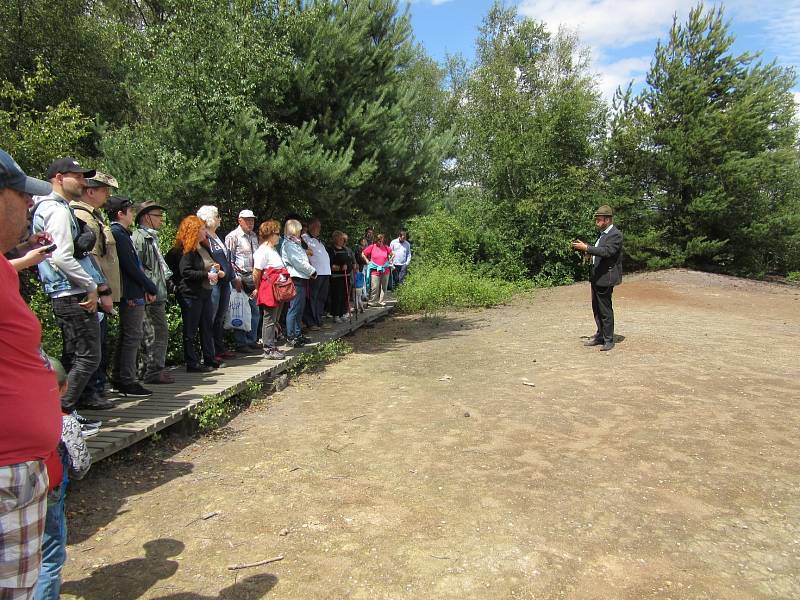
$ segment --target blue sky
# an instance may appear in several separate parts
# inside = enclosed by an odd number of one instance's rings
[[[627,85],[627,81],[641,82],[649,66],[657,40],[667,35],[675,13],[684,21],[697,0],[506,0],[506,4],[517,6],[519,14],[543,21],[554,31],[561,25],[578,32],[581,42],[591,50],[593,69],[597,74],[600,88],[609,99],[618,85]],[[732,0],[724,4],[726,17],[730,22],[730,31],[736,37],[735,52],[762,51],[764,60],[777,59],[780,64],[800,69],[800,0]],[[492,0],[411,0],[410,5],[414,35],[432,57],[441,61],[447,53],[461,53],[469,60],[474,59],[474,44],[480,23],[492,4]],[[795,86],[795,99],[800,104],[800,82]]]

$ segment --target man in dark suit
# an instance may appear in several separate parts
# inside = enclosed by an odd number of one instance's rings
[[[574,249],[592,256],[591,286],[592,306],[597,329],[596,334],[584,345],[589,346],[602,345],[601,351],[608,351],[614,348],[614,317],[612,301],[613,288],[622,282],[622,256],[623,234],[613,223],[613,211],[610,206],[604,205],[595,212],[595,223],[601,235],[593,246],[577,239],[571,244]]]

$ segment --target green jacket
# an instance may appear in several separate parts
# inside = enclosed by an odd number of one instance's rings
[[[139,228],[135,229],[132,235],[132,240],[146,275],[155,283],[158,289],[156,301],[162,302],[166,302],[168,296],[167,281],[172,275],[164,260],[160,250],[157,234],[153,229]]]

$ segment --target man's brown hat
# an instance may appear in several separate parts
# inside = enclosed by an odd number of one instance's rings
[[[602,205],[596,210],[594,215],[595,217],[602,216],[613,217],[613,209],[608,205]]]
[[[140,204],[136,207],[136,211],[135,222],[138,224],[143,216],[147,213],[153,210],[159,209],[165,211],[164,207],[160,205],[153,201],[145,201]]]

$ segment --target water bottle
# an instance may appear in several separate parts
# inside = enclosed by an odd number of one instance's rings
[[[212,266],[208,273],[209,281],[212,286],[216,285],[218,282],[218,270],[216,266]]]

